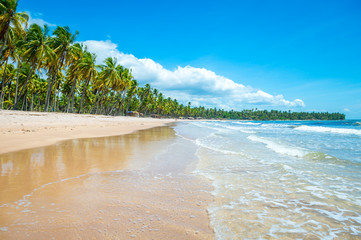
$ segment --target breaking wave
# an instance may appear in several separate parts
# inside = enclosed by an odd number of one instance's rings
[[[310,126],[303,125],[299,126],[294,128],[294,129],[302,131],[316,132],[323,133],[329,133],[346,134],[352,134],[361,136],[361,130],[356,129],[338,128],[327,127],[317,126]]]

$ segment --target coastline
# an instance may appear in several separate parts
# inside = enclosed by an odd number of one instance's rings
[[[0,157],[3,176],[1,181],[10,185],[3,188],[0,213],[3,217],[0,221],[0,238],[9,239],[15,236],[19,238],[48,239],[54,236],[60,239],[76,235],[85,238],[138,239],[170,239],[176,237],[188,239],[214,239],[214,232],[210,225],[210,220],[207,207],[213,198],[210,192],[212,187],[206,179],[190,174],[186,167],[195,163],[194,150],[178,142],[179,149],[170,148],[176,139],[172,128],[164,125],[177,121],[173,119],[160,119],[71,114],[10,111],[2,110],[0,114]],[[36,224],[29,224],[36,218]],[[18,226],[15,222],[23,223]],[[73,141],[64,140],[80,139]],[[187,154],[183,152],[185,147]]]
[[[163,126],[168,123],[175,122],[175,119],[134,118],[136,117],[95,115],[85,114],[59,113],[50,113],[6,110],[0,110],[0,154],[38,147],[48,146],[61,141],[74,139],[113,136],[128,134],[138,130],[142,130],[159,126]]]

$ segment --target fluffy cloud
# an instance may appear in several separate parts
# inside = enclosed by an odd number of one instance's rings
[[[201,105],[209,107],[217,106],[226,109],[240,109],[242,105],[273,106],[293,108],[296,107],[304,107],[304,103],[301,99],[296,99],[292,101],[287,100],[281,95],[272,95],[261,90],[257,89],[237,83],[225,77],[218,75],[214,72],[203,68],[196,68],[191,66],[179,67],[173,70],[166,69],[160,64],[148,58],[137,59],[134,55],[122,53],[117,49],[117,45],[113,43],[109,40],[105,41],[97,41],[90,40],[82,42],[87,46],[89,51],[96,53],[99,64],[107,57],[113,57],[117,58],[119,64],[131,69],[134,76],[141,84],[148,83],[157,88],[168,96],[175,98],[184,103],[191,101],[193,105]]]
[[[40,26],[47,25],[49,27],[55,27],[56,25],[45,21],[45,20],[38,18],[33,18],[30,12],[27,12],[29,16],[28,25],[29,27],[32,24],[38,24]],[[37,16],[42,16],[42,14],[40,13],[37,13],[33,15]]]

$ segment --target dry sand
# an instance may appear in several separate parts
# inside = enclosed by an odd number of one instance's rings
[[[53,144],[59,141],[71,139],[96,137],[113,136],[131,133],[135,131],[163,125],[175,121],[174,119],[133,118],[135,117],[94,115],[82,114],[54,113],[31,112],[19,111],[0,110],[0,153],[11,152],[31,148],[49,145]]]

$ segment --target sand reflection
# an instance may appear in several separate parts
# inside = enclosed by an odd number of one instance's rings
[[[132,134],[115,137],[111,137],[71,140],[62,142],[55,145],[0,155],[0,205],[18,200],[35,189],[45,184],[90,173],[120,170],[126,169],[131,170],[139,169],[145,166],[147,162],[152,156],[152,149],[156,149],[166,141],[175,137],[173,129],[169,127],[160,127],[142,131]]]
[[[200,180],[186,171],[189,166],[194,166],[196,146],[192,143],[176,136],[172,127],[159,127],[124,136],[66,141],[52,146],[17,152],[0,156],[0,203],[0,239],[170,239],[174,239],[174,235],[179,239],[212,239],[213,233],[210,228],[206,207],[210,198],[208,183]]]

